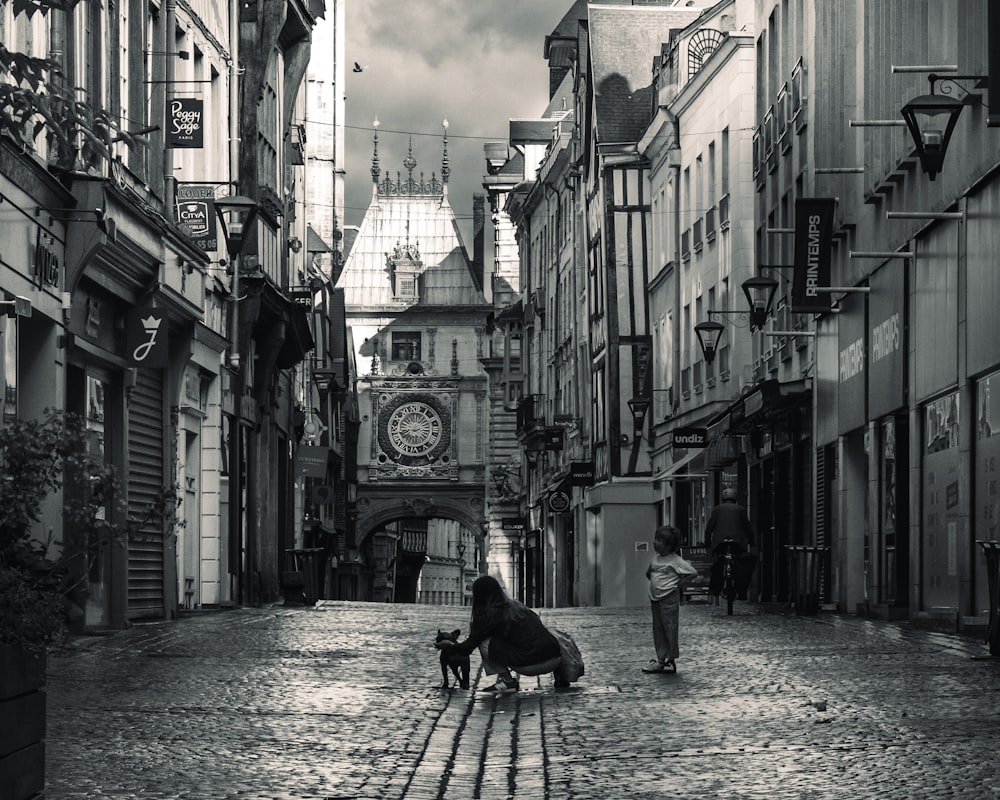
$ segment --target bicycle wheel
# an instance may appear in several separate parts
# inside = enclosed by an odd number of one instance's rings
[[[727,602],[727,615],[733,615],[733,609],[736,592],[735,582],[731,567],[729,567],[726,572],[725,579],[725,594]]]

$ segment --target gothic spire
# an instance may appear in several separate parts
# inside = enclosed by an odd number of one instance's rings
[[[442,124],[444,129],[443,147],[442,174],[442,183],[447,185],[450,173],[449,159],[447,149],[448,145],[447,130],[449,126],[448,120],[444,119]]]
[[[373,121],[374,134],[373,137],[373,153],[371,171],[373,182],[377,187],[380,174],[380,165],[378,153],[378,128],[380,123],[377,117]]]

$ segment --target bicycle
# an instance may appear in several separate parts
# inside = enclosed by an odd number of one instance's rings
[[[733,547],[735,540],[731,538],[725,538],[720,544],[718,550],[720,550],[723,560],[723,586],[722,590],[727,602],[727,615],[733,615],[733,607],[737,592],[736,587],[735,562]]]

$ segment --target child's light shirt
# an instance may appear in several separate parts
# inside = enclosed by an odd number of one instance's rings
[[[681,580],[681,576],[688,575],[693,576],[698,574],[697,569],[675,552],[665,555],[656,555],[652,560],[647,570],[646,574],[649,581],[649,595],[651,600],[660,601],[677,588]]]

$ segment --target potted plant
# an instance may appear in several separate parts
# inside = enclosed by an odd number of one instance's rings
[[[0,717],[9,723],[0,727],[0,782],[15,800],[33,797],[44,789],[45,696],[43,690],[47,649],[64,637],[67,629],[67,597],[73,587],[74,564],[82,555],[63,548],[53,532],[42,525],[47,499],[61,490],[66,480],[81,474],[86,461],[86,431],[83,422],[76,417],[47,409],[40,418],[7,422],[0,430]],[[85,491],[64,505],[62,516],[66,525],[98,526],[102,523]]]

